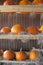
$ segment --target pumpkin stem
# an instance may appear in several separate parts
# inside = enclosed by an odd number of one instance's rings
[[[22,48],[20,48],[20,51],[22,51]]]

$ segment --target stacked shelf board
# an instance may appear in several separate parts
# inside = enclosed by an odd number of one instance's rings
[[[23,34],[25,35],[20,34],[22,35],[17,34],[19,35],[11,34],[0,34],[0,39],[25,39],[23,40],[28,39],[28,40],[31,39],[35,39],[40,40],[38,39],[43,39],[43,34],[31,35],[33,34],[25,34],[27,35]]]
[[[42,12],[43,14],[43,5],[25,5],[27,6],[23,5],[25,6],[20,5],[16,5],[4,6],[1,5],[0,8],[0,12],[15,12],[19,13],[23,11],[30,12]],[[9,34],[11,33],[7,34],[4,34],[0,33],[0,39],[43,39],[43,33],[41,34],[34,35],[30,34],[26,35],[21,35],[17,34],[19,35]],[[43,62],[33,61],[28,61],[30,60],[26,61],[17,61],[13,60],[15,61],[10,61],[0,60],[1,63],[25,63],[23,64],[27,63],[27,64],[31,63],[35,63],[37,65],[37,63],[42,63],[43,65]],[[43,49],[38,50],[40,49],[38,49],[34,49],[38,51],[43,51]]]
[[[11,61],[1,60],[0,62],[7,63],[21,63],[26,64],[35,63],[37,65],[37,63],[43,63],[43,62],[33,61],[28,60],[26,61],[17,61],[15,60]]]
[[[43,12],[43,5],[5,5],[7,6],[0,5],[0,12],[25,12],[23,11],[30,12]]]

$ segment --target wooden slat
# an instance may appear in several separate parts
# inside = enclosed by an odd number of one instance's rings
[[[19,12],[23,11],[30,12],[43,12],[43,5],[23,5],[25,6],[21,5],[8,5],[6,6],[0,5],[0,12]]]
[[[8,34],[0,34],[0,39],[23,39],[21,40],[25,39],[23,40],[30,39],[43,39],[43,35],[30,35],[32,34],[28,35],[20,35]]]
[[[18,64],[16,63],[22,64],[20,63],[25,64],[35,63],[34,64],[42,63],[43,62],[33,61],[28,60],[26,61],[16,61],[14,60],[12,61],[0,60],[1,63],[14,63]]]

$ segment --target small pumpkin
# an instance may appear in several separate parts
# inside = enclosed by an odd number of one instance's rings
[[[38,27],[33,26],[29,26],[27,29],[27,32],[31,34],[38,34],[39,32],[40,31],[36,28]]]
[[[3,55],[3,59],[8,60],[13,60],[15,58],[15,54],[14,51],[10,50],[5,50],[7,51],[4,51]]]
[[[6,34],[12,31],[11,30],[9,27],[8,27],[2,27],[1,32]]]
[[[43,0],[34,0],[33,3],[34,4],[43,4]]]
[[[38,51],[34,50],[30,51],[28,55],[29,55],[29,59],[32,60],[37,60],[38,58]]]
[[[16,60],[21,61],[28,59],[27,58],[27,56],[25,52],[21,51],[17,52],[16,53]]]
[[[39,29],[40,32],[43,32],[43,25],[41,25],[41,27]]]
[[[25,31],[25,29],[22,25],[18,24],[14,25],[11,29],[11,32],[15,34],[21,33],[21,32]]]

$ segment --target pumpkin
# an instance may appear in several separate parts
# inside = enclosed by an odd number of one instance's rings
[[[39,29],[40,32],[43,32],[43,25],[41,25],[41,27]]]
[[[2,33],[6,33],[6,34],[12,31],[11,30],[9,27],[2,27],[1,31]]]
[[[7,51],[4,51],[3,55],[3,59],[8,60],[13,60],[15,58],[15,54],[14,51],[10,50],[5,50]]]
[[[38,52],[35,50],[31,50],[33,51],[30,51],[28,55],[29,55],[29,59],[32,60],[37,60],[38,58]]]
[[[22,25],[18,24],[14,25],[11,29],[11,32],[15,34],[21,33],[21,32],[25,31],[25,29]]]
[[[16,60],[20,61],[28,59],[27,58],[27,54],[25,52],[21,51],[17,52],[16,53]]]
[[[39,30],[34,26],[30,26],[27,28],[27,32],[31,34],[38,34],[39,32]]]
[[[33,3],[34,4],[43,4],[43,1],[41,0],[34,0]]]

